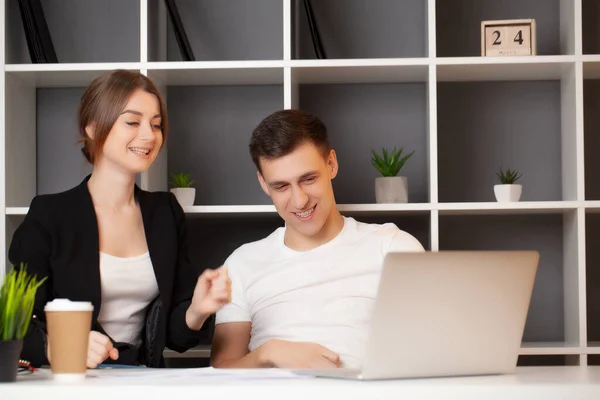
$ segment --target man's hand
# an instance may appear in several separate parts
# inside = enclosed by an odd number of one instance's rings
[[[112,343],[108,337],[96,331],[91,331],[89,335],[89,339],[87,363],[87,368],[95,368],[109,357],[113,360],[117,360],[119,356],[118,350],[113,347]]]
[[[231,281],[228,275],[227,268],[223,266],[216,270],[205,270],[198,279],[195,288],[191,304],[186,313],[186,322],[189,328],[193,330],[199,330],[210,315],[215,313],[225,305],[231,301]]]
[[[338,354],[318,344],[302,342],[294,342],[278,340],[273,339],[260,346],[261,358],[266,365],[279,368],[302,369],[321,369],[336,368],[340,367],[340,359]]]

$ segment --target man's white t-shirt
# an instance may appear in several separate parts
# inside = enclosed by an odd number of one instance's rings
[[[232,284],[232,301],[216,313],[216,324],[232,322],[252,322],[250,352],[271,339],[317,343],[339,354],[344,367],[359,367],[367,337],[369,323],[385,254],[391,251],[425,251],[418,240],[392,223],[382,224],[371,224],[359,222],[349,217],[344,217],[344,226],[340,233],[329,242],[308,251],[294,251],[284,244],[285,227],[279,228],[264,239],[243,245],[233,252],[226,262]]]

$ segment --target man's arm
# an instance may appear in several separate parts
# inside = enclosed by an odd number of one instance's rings
[[[263,367],[258,349],[252,352],[248,350],[251,332],[251,322],[232,322],[219,324],[215,326],[214,335],[211,351],[211,366],[218,368],[256,368]]]
[[[262,368],[267,367],[290,368],[336,368],[340,366],[339,355],[320,345],[313,343],[303,343],[278,340],[269,340],[250,353],[248,349],[251,333],[251,322],[232,322],[219,324],[215,328],[214,337],[211,352],[211,366],[218,368]]]

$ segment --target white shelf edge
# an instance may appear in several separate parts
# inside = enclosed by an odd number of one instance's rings
[[[335,67],[339,68],[348,67],[384,67],[395,66],[399,67],[406,66],[421,66],[425,67],[431,64],[431,59],[424,57],[419,58],[378,58],[356,59],[323,59],[295,60],[285,61],[290,65],[285,65],[294,68],[328,67]]]
[[[29,207],[6,207],[6,215],[26,215],[29,209]]]
[[[542,64],[546,63],[551,64],[563,64],[574,63],[578,61],[582,61],[582,57],[573,55],[550,55],[546,56],[525,56],[503,57],[485,57],[481,56],[465,57],[438,57],[434,58],[435,64],[439,66],[448,65],[492,65],[507,64],[511,65],[532,64]]]
[[[585,350],[582,346],[561,342],[523,342],[518,355],[573,355],[584,354]]]
[[[438,210],[441,215],[454,212],[503,211],[521,210],[526,211],[549,211],[574,210],[581,206],[579,201],[559,201],[557,202],[527,202],[507,203],[485,202],[457,203],[428,203],[370,204],[338,204],[338,209],[342,212],[422,212]],[[188,214],[213,214],[276,213],[274,205],[225,205],[203,206],[197,205],[184,207],[184,211]],[[6,207],[6,215],[25,215],[29,207]],[[600,209],[600,200],[596,206]]]
[[[219,205],[215,206],[188,206],[182,208],[186,214],[241,214],[264,213],[275,213],[275,207],[271,205]]]
[[[107,71],[115,69],[138,70],[143,69],[143,63],[139,62],[118,62],[112,63],[70,63],[48,64],[6,64],[4,68],[6,72],[69,72],[102,71]]]
[[[301,68],[330,67],[334,68],[355,67],[388,67],[421,66],[425,67],[429,65],[443,66],[500,65],[546,64],[566,64],[580,61],[585,63],[600,62],[600,55],[589,55],[579,56],[570,55],[566,56],[538,56],[516,57],[446,57],[388,58],[342,59],[332,59],[320,60],[316,59],[304,60],[241,60],[209,61],[178,61],[134,62],[75,63],[39,64],[6,64],[4,68],[6,72],[60,72],[83,71],[98,71],[118,69],[128,69],[133,70],[146,69],[150,70],[213,69],[282,68],[286,67]]]
[[[154,70],[182,70],[180,69],[191,70],[220,69],[257,69],[280,68],[284,68],[288,62],[281,60],[250,60],[230,61],[184,61],[172,62],[166,61],[141,63],[143,69]]]
[[[446,214],[456,212],[483,211],[550,211],[554,210],[558,211],[565,210],[575,210],[583,204],[577,201],[561,201],[539,202],[533,201],[531,202],[518,202],[510,203],[488,202],[475,202],[453,203],[439,203],[438,208],[441,214]]]

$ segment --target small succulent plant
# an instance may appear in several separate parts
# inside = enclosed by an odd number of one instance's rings
[[[172,187],[177,188],[188,188],[193,186],[194,182],[191,177],[191,174],[181,172],[183,173],[174,174],[172,175],[172,179],[171,183]]]
[[[509,169],[503,170],[503,168],[499,168],[501,169],[496,174],[501,184],[513,184],[522,176],[517,170],[513,170]]]
[[[379,154],[372,148],[372,164],[383,177],[392,177],[396,176],[409,158],[414,154],[414,150],[403,157],[401,157],[404,150],[403,147],[397,150],[395,146],[391,153],[386,149],[382,147],[382,155]]]

